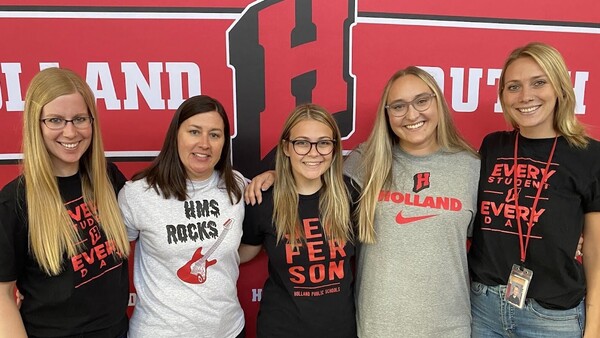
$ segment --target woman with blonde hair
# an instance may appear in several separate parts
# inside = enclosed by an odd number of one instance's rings
[[[479,206],[469,258],[472,279],[471,292],[474,337],[508,336],[531,337],[600,337],[600,311],[597,304],[600,300],[600,142],[588,137],[575,115],[575,94],[564,59],[556,49],[544,43],[531,43],[513,50],[505,62],[499,81],[499,95],[505,117],[515,130],[491,133],[484,138],[480,150],[482,158],[479,188]],[[584,234],[583,263],[573,257],[580,234]],[[509,302],[512,285],[521,285],[521,303]]]
[[[353,277],[351,262],[354,255],[353,232],[351,218],[352,200],[359,197],[350,179],[342,177],[342,153],[340,132],[332,116],[322,107],[312,104],[302,104],[295,108],[285,122],[277,147],[276,158],[276,180],[274,188],[264,192],[264,203],[247,207],[240,255],[241,263],[250,260],[264,247],[269,258],[269,275],[264,287],[257,322],[257,337],[356,337]]]
[[[359,184],[362,189],[357,209],[358,239],[361,243],[357,257],[356,296],[357,328],[359,337],[426,337],[442,335],[446,337],[468,337],[470,333],[470,316],[466,243],[475,214],[479,161],[476,153],[460,135],[455,128],[441,90],[431,75],[418,67],[408,67],[392,75],[385,86],[378,108],[373,129],[368,139],[350,154],[344,164],[344,172]],[[270,184],[271,173],[256,177],[246,191],[246,200],[258,199],[261,189]]]
[[[38,73],[31,81],[25,99],[23,138],[23,174],[5,186],[0,193],[0,315],[0,335],[14,337],[43,337],[66,336],[121,337],[127,333],[127,310],[129,287],[127,260],[129,245],[115,195],[125,182],[125,178],[115,166],[106,162],[94,96],[88,85],[75,73],[67,69],[49,68]],[[19,313],[14,301],[15,285],[24,297]]]
[[[359,240],[363,243],[359,251],[357,267],[357,322],[359,337],[431,337],[441,335],[445,337],[468,337],[470,333],[470,317],[466,241],[470,233],[475,212],[479,161],[476,153],[460,135],[454,125],[441,90],[431,75],[418,67],[409,67],[395,73],[387,82],[380,101],[373,129],[367,141],[350,154],[345,163],[345,171],[363,187],[358,209]]]

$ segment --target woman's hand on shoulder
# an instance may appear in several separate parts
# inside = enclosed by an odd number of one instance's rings
[[[262,173],[254,177],[250,183],[247,186],[244,193],[244,199],[246,203],[253,205],[262,203],[262,192],[265,191],[273,185],[275,180],[276,175],[274,170],[270,170]]]

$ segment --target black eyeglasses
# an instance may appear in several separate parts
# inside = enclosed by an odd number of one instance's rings
[[[333,152],[334,148],[335,141],[327,139],[314,142],[311,142],[307,140],[301,139],[295,140],[288,140],[292,145],[294,150],[297,154],[302,156],[308,154],[311,150],[314,145],[318,153],[323,156],[331,154]]]
[[[430,93],[417,96],[416,98],[409,102],[401,101],[397,101],[385,106],[389,113],[396,117],[401,117],[407,114],[409,106],[412,105],[415,110],[422,112],[426,110],[430,107],[431,103],[436,96],[435,93]]]
[[[40,121],[44,123],[45,126],[52,130],[59,130],[64,128],[70,122],[78,129],[84,129],[90,127],[94,119],[90,116],[79,116],[72,119],[66,119],[58,117],[53,117],[40,119]]]
[[[66,124],[70,122],[78,129],[84,129],[92,125],[94,118],[90,116],[78,116],[70,120],[64,119],[61,117],[48,117],[40,120],[50,129],[54,130],[58,130],[62,129],[68,125]]]

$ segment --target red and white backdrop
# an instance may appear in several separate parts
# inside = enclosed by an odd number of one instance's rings
[[[561,0],[482,2],[463,0],[448,1],[346,0],[221,0],[178,0],[157,2],[148,0],[103,0],[87,6],[76,0],[37,1],[21,0],[19,6],[0,2],[0,28],[2,45],[0,55],[0,187],[19,173],[22,109],[26,88],[33,75],[41,69],[56,65],[72,69],[85,77],[96,95],[107,154],[129,176],[146,165],[159,151],[171,116],[184,98],[201,93],[213,96],[224,104],[232,125],[233,154],[234,166],[249,178],[272,165],[273,150],[284,119],[297,103],[311,101],[325,106],[336,117],[344,136],[344,150],[350,150],[366,138],[371,128],[379,96],[388,77],[399,69],[411,65],[423,67],[432,73],[443,89],[459,129],[476,148],[487,132],[506,128],[497,98],[497,82],[503,60],[513,48],[535,40],[550,43],[562,52],[567,62],[577,97],[577,113],[594,137],[600,138],[600,62],[600,1],[582,0],[575,5]],[[264,256],[241,267],[239,297],[246,311],[248,329],[253,336],[255,318],[266,273],[266,260]],[[135,294],[132,289],[131,306],[135,304]]]

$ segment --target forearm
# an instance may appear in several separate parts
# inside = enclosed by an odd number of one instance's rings
[[[14,337],[18,338],[27,336],[15,299],[15,294],[14,283],[0,283],[0,337]]]
[[[260,251],[262,247],[261,245],[255,246],[253,245],[241,244],[239,248],[238,247],[238,251],[240,258],[240,264],[245,263],[253,259]]]
[[[583,262],[586,278],[586,295],[585,302],[586,310],[585,337],[600,337],[600,213],[591,213],[586,215],[586,220],[584,230],[585,243],[583,246]]]
[[[585,301],[586,312],[585,331],[585,337],[600,337],[600,256],[598,253],[600,250],[594,249],[595,253],[590,253],[589,250],[584,251],[584,255],[583,259],[586,275],[587,291]]]

